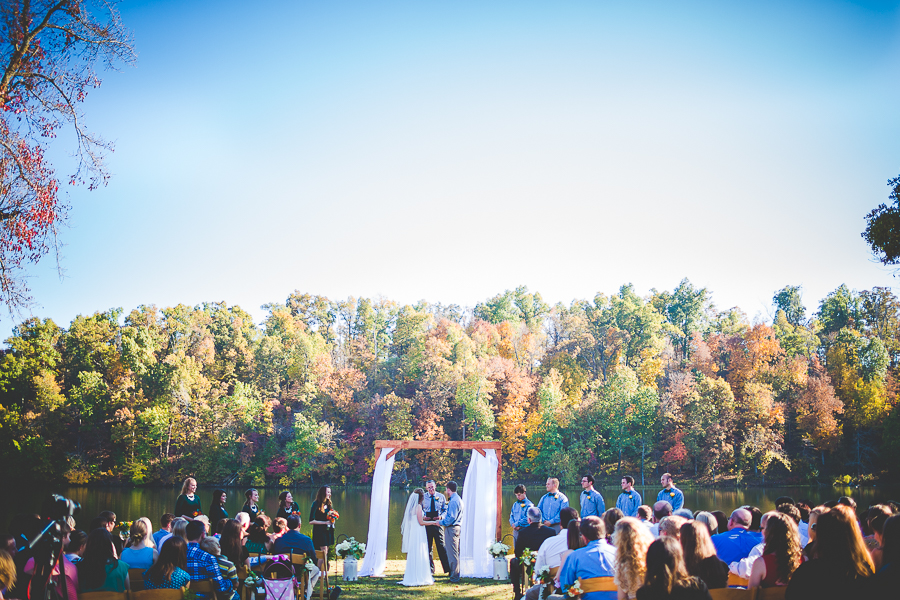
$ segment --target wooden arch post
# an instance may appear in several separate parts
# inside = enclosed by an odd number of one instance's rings
[[[380,449],[391,448],[386,458],[390,458],[403,449],[452,449],[473,450],[479,452],[482,456],[486,456],[486,450],[490,449],[495,450],[498,462],[497,477],[497,507],[496,540],[501,541],[502,525],[502,475],[501,442],[497,441],[474,441],[470,442],[452,441],[414,441],[392,440],[375,440],[376,454],[380,454]]]

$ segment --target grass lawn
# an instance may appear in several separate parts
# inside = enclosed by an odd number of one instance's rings
[[[348,600],[367,599],[392,599],[396,598],[423,599],[451,598],[487,600],[512,600],[512,587],[509,581],[501,582],[490,579],[475,579],[463,578],[459,584],[450,584],[445,574],[435,574],[435,585],[409,588],[398,584],[402,579],[405,566],[405,560],[387,560],[384,578],[361,577],[355,582],[344,582],[340,576],[342,566],[338,563],[337,576],[333,565],[329,576],[331,585],[338,585],[343,589],[339,598]],[[314,591],[313,598],[318,599],[318,589]]]

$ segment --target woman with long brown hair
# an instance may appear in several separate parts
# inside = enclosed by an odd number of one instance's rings
[[[190,578],[186,570],[186,554],[187,544],[181,537],[175,536],[166,542],[161,549],[157,560],[143,575],[145,589],[177,589],[189,586]]]
[[[725,588],[727,584],[729,569],[728,565],[718,558],[715,547],[712,543],[708,524],[698,520],[692,520],[682,525],[680,529],[680,540],[684,555],[685,565],[688,573],[702,580],[709,589]]]
[[[690,600],[712,600],[709,591],[705,583],[701,580],[688,574],[684,563],[683,552],[680,544],[676,539],[666,536],[658,539],[651,544],[647,551],[645,583],[637,592],[636,596],[637,600],[658,600],[667,599]]]
[[[244,546],[243,528],[237,521],[230,519],[226,523],[223,529],[220,540],[220,546],[222,555],[238,569],[241,565],[249,567],[249,553]]]
[[[327,557],[328,551],[330,546],[334,545],[335,534],[334,531],[334,524],[328,520],[328,515],[333,508],[331,497],[331,488],[328,486],[321,486],[317,492],[316,499],[313,503],[311,508],[309,521],[313,526],[312,539],[314,547],[325,552]]]
[[[626,517],[616,521],[613,538],[616,549],[616,555],[614,581],[618,590],[618,600],[627,600],[635,598],[636,593],[643,583],[646,570],[646,558],[647,550],[653,541],[652,535],[647,527],[637,519],[632,517]]]
[[[764,532],[764,547],[762,556],[753,563],[749,580],[749,588],[787,586],[793,573],[800,564],[802,555],[800,546],[799,533],[795,522],[789,515],[778,512],[773,512],[768,515]]]
[[[820,600],[869,597],[870,578],[874,573],[874,565],[861,536],[855,513],[848,506],[838,505],[819,516],[816,522],[816,558],[801,565],[794,572],[786,591],[787,600],[813,598]]]

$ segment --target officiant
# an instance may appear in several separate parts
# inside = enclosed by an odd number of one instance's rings
[[[426,525],[428,555],[432,575],[435,571],[433,557],[432,544],[436,545],[440,562],[444,573],[450,573],[449,563],[444,543],[444,532],[439,522],[446,512],[446,499],[444,495],[437,493],[435,480],[429,480],[426,484],[426,493],[421,504]]]

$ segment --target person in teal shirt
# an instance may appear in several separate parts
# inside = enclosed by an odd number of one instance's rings
[[[528,526],[527,513],[529,507],[534,506],[532,501],[527,498],[525,485],[520,484],[515,487],[514,492],[517,499],[512,505],[509,522],[513,529],[514,540],[518,538],[518,534],[520,529]]]
[[[683,507],[684,503],[684,497],[683,492],[674,486],[671,473],[664,473],[661,477],[660,482],[663,488],[659,493],[657,497],[657,502],[665,501],[671,504],[673,512]]]
[[[624,476],[621,481],[622,491],[617,500],[616,504],[616,508],[620,509],[626,517],[637,517],[638,513],[638,509],[641,505],[642,501],[641,495],[634,489],[634,479],[630,476]]]

